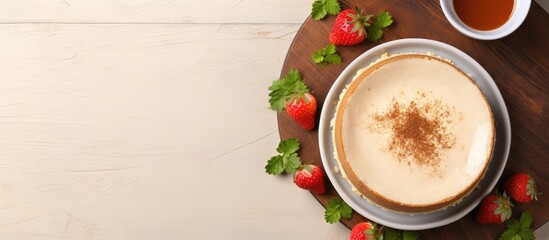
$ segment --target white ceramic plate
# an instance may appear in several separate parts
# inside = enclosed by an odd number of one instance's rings
[[[329,91],[321,113],[319,128],[319,144],[323,165],[331,182],[339,194],[355,211],[369,219],[386,226],[406,230],[422,230],[442,226],[458,220],[467,214],[477,206],[483,197],[490,193],[500,177],[505,166],[510,148],[511,134],[510,121],[505,103],[494,81],[482,66],[469,56],[458,49],[445,43],[424,39],[402,39],[382,44],[369,50],[358,57],[342,72]],[[353,192],[350,185],[339,173],[335,173],[334,169],[338,164],[334,157],[334,147],[332,141],[332,129],[329,124],[334,115],[337,102],[341,92],[346,85],[350,83],[357,71],[377,59],[385,52],[392,53],[403,53],[407,52],[424,53],[430,52],[454,62],[457,67],[470,74],[487,98],[493,112],[496,123],[496,141],[491,161],[485,176],[481,181],[477,190],[475,190],[458,204],[441,211],[424,214],[409,215],[386,211],[368,202]]]

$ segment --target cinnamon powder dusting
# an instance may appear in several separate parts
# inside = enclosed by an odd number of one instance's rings
[[[455,145],[455,137],[450,132],[448,128],[454,123],[454,109],[446,105],[442,104],[440,100],[432,100],[427,94],[418,92],[414,100],[408,103],[399,103],[394,97],[391,105],[386,112],[379,113],[371,115],[375,124],[369,129],[378,132],[388,132],[391,136],[386,148],[399,162],[410,165],[415,164],[420,166],[429,168],[431,174],[439,175],[438,169],[446,149],[450,149]]]

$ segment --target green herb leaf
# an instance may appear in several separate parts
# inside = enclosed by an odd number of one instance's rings
[[[325,221],[332,224],[338,222],[342,217],[345,218],[351,218],[352,212],[352,208],[340,198],[332,198],[328,203],[328,205],[325,212]]]
[[[327,14],[334,15],[338,14],[340,12],[341,8],[339,2],[336,0],[315,0],[312,5],[312,8],[311,15],[315,20],[319,20],[324,18]]]
[[[300,149],[300,144],[298,140],[294,138],[290,138],[286,140],[280,142],[276,150],[277,152],[282,153],[287,155],[295,152]]]
[[[299,168],[301,165],[301,160],[297,153],[293,153],[288,155],[283,155],[284,163],[284,170],[287,172],[285,173],[291,174],[295,173],[298,167]]]
[[[383,30],[388,27],[393,23],[393,21],[392,16],[387,12],[386,11],[379,13],[376,17],[374,22],[368,27],[367,28],[368,36],[367,34],[367,39],[372,42],[375,42],[382,38],[383,34]]]
[[[417,232],[405,231],[400,230],[387,227],[384,227],[384,240],[416,240],[419,238],[419,234]]]
[[[328,54],[335,54],[336,52],[336,48],[334,44],[328,44],[325,49],[325,53]]]
[[[335,54],[333,55],[329,55],[325,56],[324,60],[329,63],[336,64],[340,64],[342,61],[341,57],[339,55]]]
[[[419,238],[419,234],[416,232],[407,231],[403,231],[403,238],[401,239],[406,240],[417,240]]]
[[[300,144],[298,140],[294,138],[291,138],[280,142],[276,150],[280,153],[280,155],[274,156],[269,160],[268,159],[267,164],[265,167],[266,173],[273,175],[277,175],[285,172],[290,174],[295,172],[301,165],[301,160],[299,156],[296,152],[299,150]]]
[[[315,51],[311,57],[313,61],[321,66],[325,66],[329,63],[336,64],[340,64],[342,61],[341,57],[336,53],[336,49],[335,45],[329,43],[326,47]]]
[[[384,227],[384,240],[401,240],[402,238],[402,231],[387,227]]]
[[[267,173],[273,175],[277,175],[283,172],[285,168],[284,164],[283,157],[279,155],[280,156],[273,156],[269,161],[268,159],[267,164],[265,167]]]
[[[295,97],[303,96],[304,93],[308,93],[309,89],[301,79],[301,75],[296,69],[291,69],[284,78],[277,80],[273,81],[272,85],[267,89],[270,90],[269,96],[269,100],[270,108],[277,111],[280,111],[284,109],[288,101],[289,101]]]
[[[379,28],[377,26],[371,25],[373,26],[368,27],[367,32],[368,32],[367,37],[368,40],[372,42],[376,42],[376,41],[380,40],[383,34],[383,31]]]
[[[374,236],[376,234],[376,230],[378,230],[374,228],[370,228],[366,230],[365,233],[366,235],[370,236]]]
[[[510,219],[506,224],[507,228],[505,232],[501,236],[500,234],[499,240],[516,240],[514,239],[523,240],[534,240],[535,236],[531,228],[532,220],[532,215],[528,212],[523,212],[521,215],[519,220],[514,219]]]
[[[373,24],[377,26],[379,28],[385,28],[390,26],[393,22],[392,17],[388,12],[385,11],[380,13],[376,16],[375,22]]]
[[[521,228],[530,228],[532,223],[533,219],[531,215],[531,213],[527,212],[523,212],[520,217],[519,222],[521,226]]]

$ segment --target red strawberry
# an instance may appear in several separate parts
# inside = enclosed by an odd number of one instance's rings
[[[534,179],[529,175],[525,173],[519,173],[514,175],[505,182],[504,187],[505,190],[510,196],[514,201],[521,203],[527,203],[533,200],[537,200],[538,193],[536,191],[536,185]]]
[[[312,94],[308,93],[304,93],[302,97],[295,97],[287,103],[285,107],[287,112],[289,116],[293,119],[301,126],[306,130],[310,130],[314,128],[315,124],[315,118],[317,106],[316,100]]]
[[[294,181],[297,186],[303,189],[309,190],[318,194],[322,194],[325,192],[324,177],[322,169],[317,166],[313,165],[304,165],[298,169],[298,170],[294,175]]]
[[[503,196],[495,195],[490,195],[485,197],[480,204],[479,209],[475,217],[476,221],[482,224],[494,224],[501,223],[505,221],[511,217],[512,212],[511,207],[513,206],[508,197],[506,193],[504,192]]]
[[[301,75],[296,69],[290,69],[284,78],[274,81],[268,89],[270,90],[269,97],[270,108],[279,112],[285,108],[290,117],[297,121],[299,125],[300,125],[307,130],[313,129],[315,124],[315,116],[317,105],[316,100],[313,95],[309,94],[310,90],[306,84],[302,80]]]
[[[366,28],[371,25],[368,22],[373,15],[369,15],[363,16],[360,10],[357,8],[356,10],[348,9],[341,11],[337,16],[333,26],[329,35],[329,41],[336,45],[354,45],[359,43],[363,41],[367,35]]]
[[[369,222],[361,222],[357,224],[353,227],[353,228],[350,235],[350,240],[375,240],[382,239],[382,235],[381,230],[382,229],[378,228],[377,224]]]

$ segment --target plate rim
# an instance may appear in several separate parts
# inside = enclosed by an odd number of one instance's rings
[[[470,212],[479,204],[483,197],[490,193],[497,183],[506,165],[510,150],[511,138],[511,129],[509,116],[506,104],[497,85],[487,71],[475,60],[467,54],[455,47],[442,42],[428,39],[418,38],[406,38],[387,42],[372,48],[363,53],[351,62],[339,75],[330,88],[323,106],[320,117],[318,136],[320,154],[322,163],[330,181],[340,196],[358,213],[371,220],[386,226],[407,230],[421,230],[443,226],[459,220]],[[475,83],[483,90],[479,83],[483,83],[488,84],[487,88],[492,90],[495,105],[501,108],[501,114],[504,131],[503,155],[500,164],[492,167],[496,167],[495,175],[477,198],[455,214],[443,217],[445,218],[434,221],[414,224],[408,224],[394,223],[385,219],[375,216],[355,203],[345,192],[336,179],[336,174],[329,162],[333,159],[328,159],[327,151],[333,151],[333,145],[331,139],[327,139],[331,134],[326,132],[331,130],[330,122],[333,118],[333,114],[327,116],[327,112],[334,107],[329,101],[337,100],[339,95],[345,86],[350,80],[348,76],[350,74],[354,76],[355,68],[362,68],[367,66],[368,62],[361,63],[365,59],[375,54],[380,51],[385,52],[391,52],[391,49],[402,47],[406,47],[406,45],[424,45],[427,51],[440,56],[435,49],[437,47],[449,52],[470,64],[479,75],[478,81],[474,78]],[[412,215],[389,212],[359,197],[363,201],[372,206],[388,213],[402,216],[403,218]],[[435,212],[436,213],[447,211],[447,209]],[[426,213],[420,215],[429,215],[435,213]],[[496,143],[498,134],[496,130]],[[332,148],[329,150],[325,147]]]

